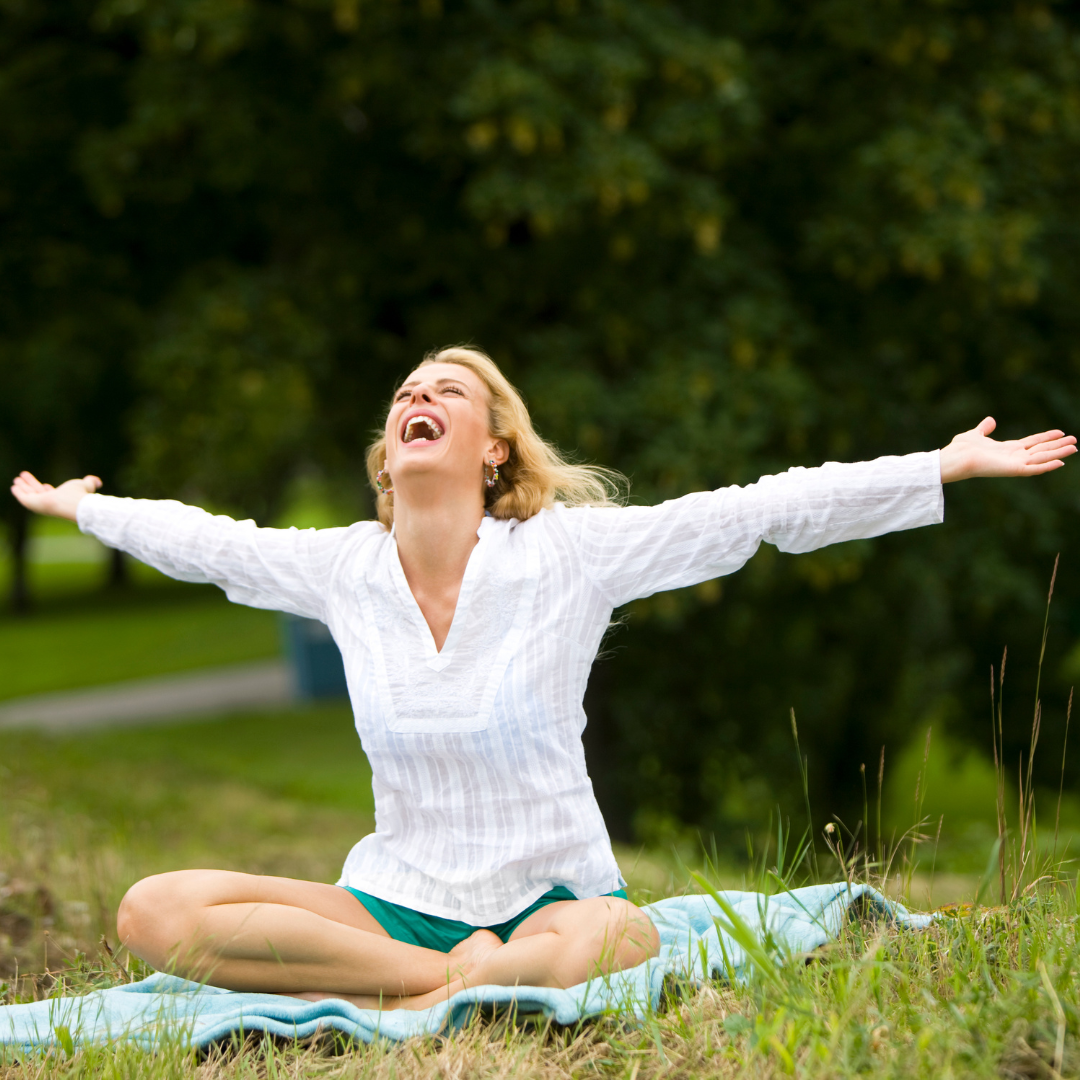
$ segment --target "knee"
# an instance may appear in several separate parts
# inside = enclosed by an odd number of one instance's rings
[[[122,899],[117,912],[117,933],[120,943],[134,951],[134,944],[141,935],[152,909],[152,898],[155,891],[155,877],[142,879],[129,888]]]
[[[649,917],[632,903],[619,897],[605,898],[606,915],[601,930],[603,936],[601,966],[604,972],[620,970],[636,966],[658,955],[660,946],[659,934]]]
[[[630,962],[622,966],[633,966],[658,955],[660,948],[659,933],[650,918],[638,907],[626,900],[620,900],[620,908],[616,916],[616,925],[619,931],[619,946]]]
[[[184,936],[185,913],[182,898],[187,891],[184,872],[155,875],[140,880],[129,889],[121,901],[117,915],[117,932],[119,941],[131,952],[157,967],[161,967],[168,950]]]

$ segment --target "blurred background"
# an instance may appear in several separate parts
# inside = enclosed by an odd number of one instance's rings
[[[579,456],[626,472],[634,501],[652,502],[797,466],[935,448],[992,413],[1004,438],[1076,423],[1080,369],[1080,12],[1067,3],[642,0],[27,0],[0,4],[0,474],[26,468],[51,481],[96,471],[112,494],[178,498],[267,524],[332,525],[372,515],[361,458],[394,385],[429,348],[466,341],[486,348],[525,394],[541,433]],[[734,864],[777,816],[805,827],[800,752],[816,829],[835,815],[854,833],[874,814],[883,752],[882,831],[901,831],[925,815],[939,867],[981,871],[996,830],[989,671],[1009,646],[1002,739],[1008,777],[1027,767],[1046,600],[1055,554],[1062,553],[1041,677],[1042,720],[1033,774],[1045,823],[1063,789],[1062,822],[1080,827],[1080,745],[1065,746],[1066,700],[1080,670],[1079,492],[1075,468],[1030,482],[978,481],[947,490],[945,526],[788,557],[766,547],[738,576],[630,605],[596,668],[587,694],[589,764],[612,835],[630,850],[687,850],[704,842]],[[348,845],[371,826],[369,782],[345,704],[307,700],[195,725],[61,733],[0,730],[0,855],[10,900],[68,872],[72,895],[103,928],[124,874],[196,861],[333,878]],[[7,703],[43,693],[275,661],[288,634],[271,614],[230,607],[214,589],[172,584],[56,522],[33,521],[4,499],[0,695]]]

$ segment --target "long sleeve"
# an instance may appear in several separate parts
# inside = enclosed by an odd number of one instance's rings
[[[318,530],[258,528],[252,520],[238,521],[170,500],[140,500],[91,494],[80,501],[77,514],[79,528],[111,547],[118,548],[174,578],[185,581],[216,584],[225,591],[230,600],[253,607],[274,609],[326,622],[326,599],[337,558],[354,527]]]
[[[660,591],[687,586],[736,571],[750,559],[764,540],[791,554],[807,552],[837,542],[866,538],[943,521],[943,498],[938,451],[852,464],[829,463],[817,468],[794,468],[780,475],[762,477],[756,484],[693,494],[655,506],[618,508],[559,508],[559,518],[579,553],[584,571],[614,607]]]

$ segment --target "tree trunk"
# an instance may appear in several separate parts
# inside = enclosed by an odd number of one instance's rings
[[[28,581],[27,562],[30,514],[20,508],[11,520],[11,542],[12,572],[10,598],[11,608],[16,614],[24,614],[30,610],[30,597]]]
[[[107,589],[122,589],[128,586],[130,580],[127,560],[124,552],[118,549],[110,549],[109,554],[110,558],[107,582]]]

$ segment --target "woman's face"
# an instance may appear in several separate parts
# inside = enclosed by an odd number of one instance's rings
[[[484,383],[470,369],[451,363],[434,363],[417,368],[405,381],[395,396],[386,423],[385,431],[387,468],[395,487],[413,476],[436,473],[481,485],[484,464],[493,458],[500,464],[507,459],[508,447],[504,441],[494,439],[489,432],[488,392]]]

